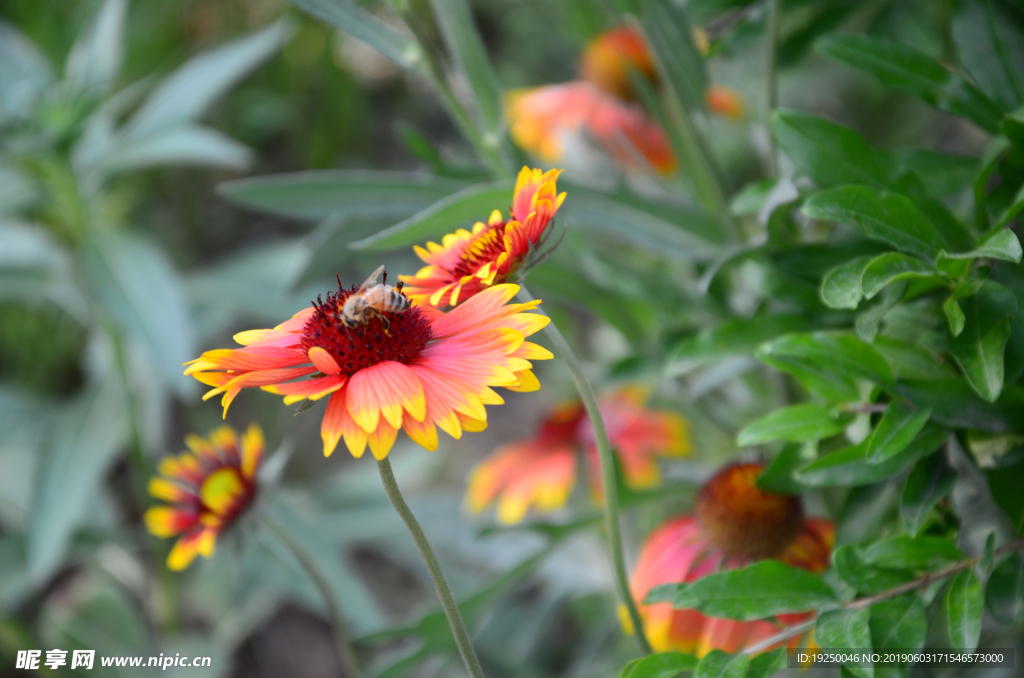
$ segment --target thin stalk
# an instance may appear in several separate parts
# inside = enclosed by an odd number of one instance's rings
[[[484,678],[483,669],[473,647],[467,630],[457,604],[434,552],[417,520],[402,496],[389,461],[386,457],[377,461],[380,476],[389,500],[410,532],[422,559],[428,570],[466,669],[472,678]]]
[[[613,451],[593,389],[583,373],[580,363],[566,340],[552,321],[546,328],[546,333],[568,366],[592,426],[599,455],[604,507],[605,522],[616,587],[620,598],[628,613],[643,654],[651,654],[652,650],[644,632],[644,624],[630,591],[621,536],[619,503],[615,460]],[[519,298],[525,303],[534,300],[524,285],[520,284]]]
[[[139,474],[145,479],[150,473],[151,469],[145,455],[141,431],[141,424],[138,412],[138,403],[130,379],[127,360],[127,353],[122,336],[115,327],[108,325],[107,329],[114,352],[114,357],[119,378],[125,391],[131,438],[131,456]]]
[[[769,157],[768,162],[769,175],[774,176],[778,174],[777,157],[777,152],[771,124],[772,115],[777,106],[777,67],[780,30],[781,0],[767,0],[768,7],[766,44],[766,127],[768,134]]]
[[[364,678],[356,659],[356,655],[347,634],[345,622],[336,598],[322,570],[302,545],[290,535],[286,529],[267,515],[261,515],[260,522],[292,555],[318,590],[328,614],[341,663],[350,678]]]

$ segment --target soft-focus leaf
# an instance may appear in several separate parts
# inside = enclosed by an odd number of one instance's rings
[[[0,162],[0,215],[14,213],[36,201],[39,196],[39,191],[33,182],[12,167]]]
[[[768,491],[783,494],[798,494],[808,488],[799,483],[793,478],[793,474],[796,469],[806,464],[808,460],[801,456],[801,445],[795,444],[788,444],[783,447],[757,480],[757,486]]]
[[[969,652],[973,651],[978,647],[985,604],[983,588],[976,574],[971,569],[958,573],[949,584],[945,599],[945,604],[951,647],[962,648]]]
[[[762,346],[758,353],[759,358],[771,364],[773,359],[789,359],[809,363],[823,370],[845,378],[870,380],[881,385],[887,385],[893,382],[892,371],[885,359],[869,344],[851,333],[837,332],[816,332],[807,334],[790,334]]]
[[[870,627],[872,640],[872,647],[877,651],[892,649],[904,649],[910,651],[920,650],[924,645],[928,624],[925,608],[918,594],[910,593],[877,604],[871,607]]]
[[[884,356],[889,363],[898,381],[915,380],[946,379],[957,377],[958,373],[948,362],[920,345],[883,336],[877,336],[872,344],[876,350]]]
[[[704,330],[679,342],[670,352],[668,367],[670,373],[683,369],[689,363],[705,363],[739,355],[753,355],[758,346],[781,335],[811,329],[811,320],[803,316],[784,314],[775,315],[758,315],[748,319],[731,320],[717,327]]]
[[[895,456],[882,463],[872,464],[868,461],[867,454],[869,438],[861,443],[829,454],[799,469],[795,475],[797,480],[810,486],[852,486],[869,484],[884,480],[901,472],[911,465],[934,452],[948,438],[948,432],[940,427],[926,426],[910,444]]]
[[[983,241],[977,248],[970,251],[961,253],[945,254],[945,258],[956,259],[962,259],[982,257],[987,257],[1019,263],[1024,253],[1019,240],[1015,233],[1005,228],[997,231]],[[1000,226],[1005,225],[1001,220]]]
[[[745,426],[737,435],[737,445],[742,447],[780,440],[788,442],[800,442],[833,436],[843,431],[854,419],[853,414],[839,414],[829,409],[814,404],[804,403],[779,409]]]
[[[936,454],[918,462],[908,478],[901,497],[901,512],[909,534],[916,537],[924,526],[929,514],[935,505],[951,493],[958,477],[956,473],[949,465],[944,454]]]
[[[785,647],[780,647],[774,650],[758,654],[750,659],[749,669],[747,673],[747,678],[769,678],[787,667],[787,655]]]
[[[44,441],[41,461],[34,483],[27,558],[30,575],[37,581],[49,575],[59,563],[64,553],[68,539],[86,516],[89,509],[87,503],[97,492],[107,470],[119,450],[127,439],[128,426],[126,397],[116,374],[111,372],[102,383],[89,387],[62,409]]]
[[[293,4],[308,12],[319,19],[342,30],[369,45],[396,64],[405,68],[415,66],[420,59],[419,49],[410,38],[396,31],[352,0],[292,0]]]
[[[899,400],[889,403],[882,418],[868,439],[868,462],[874,464],[884,463],[905,449],[928,421],[931,414],[931,409],[917,409],[909,407]]]
[[[902,195],[866,186],[846,186],[816,193],[804,203],[803,210],[809,217],[846,223],[857,228],[867,237],[887,243],[907,253],[934,260],[939,252],[950,248],[942,235],[928,217],[909,199]]]
[[[838,547],[833,553],[832,559],[836,572],[841,579],[862,595],[873,595],[896,587],[909,581],[914,577],[912,573],[875,567],[867,564],[859,547],[851,544],[845,544]]]
[[[690,584],[678,584],[672,605],[677,609],[694,609],[710,616],[745,621],[761,619],[779,614],[812,610],[835,600],[834,591],[818,577],[804,570],[789,566],[779,561],[768,560],[755,563],[744,568],[710,574]]]
[[[957,47],[961,63],[979,87],[995,99],[1008,111],[1024,105],[1024,34],[1019,11],[1015,12],[991,0],[966,0],[959,4],[952,25],[952,34]]]
[[[695,678],[743,678],[746,674],[751,661],[749,655],[741,654],[731,655],[721,650],[713,649],[701,659],[694,672]]]
[[[68,56],[65,67],[65,76],[70,82],[84,90],[96,93],[103,93],[110,87],[117,75],[121,64],[123,33],[127,4],[127,0],[106,0],[88,26],[82,31]]]
[[[950,332],[953,337],[957,337],[962,333],[966,320],[965,315],[955,296],[951,296],[943,305],[943,310],[946,315]]]
[[[955,562],[965,559],[964,554],[950,541],[941,537],[922,536],[913,539],[906,534],[877,542],[864,550],[864,561],[869,565],[890,569],[925,570],[936,566]]]
[[[966,117],[990,132],[997,130],[1002,114],[999,107],[967,80],[949,71],[926,55],[905,44],[862,34],[838,33],[828,36],[818,43],[818,49],[825,54],[873,75],[886,85],[904,90],[949,113]]]
[[[864,296],[869,299],[875,296],[885,287],[893,282],[904,279],[939,278],[939,272],[931,265],[919,259],[895,252],[891,252],[879,256],[872,260],[863,270],[861,281],[861,286]]]
[[[128,139],[137,140],[165,133],[169,128],[192,121],[204,114],[215,100],[281,48],[292,31],[288,22],[280,21],[267,28],[239,40],[222,45],[192,58],[164,80],[133,115],[126,125],[125,134]]]
[[[961,301],[965,318],[963,332],[949,340],[950,351],[974,389],[982,398],[989,402],[995,401],[1002,391],[1004,379],[1004,350],[1010,335],[1010,320],[1017,312],[1017,302],[1013,293],[1001,285],[988,281],[981,289],[977,295]]]
[[[195,353],[188,315],[178,276],[159,250],[144,240],[122,234],[96,235],[85,245],[82,256],[83,271],[91,291],[130,339],[145,349],[157,372],[168,388],[184,396],[192,385],[182,374],[182,364],[195,357]]]
[[[1024,407],[1024,389],[1014,386],[1005,387],[1000,397],[992,404],[982,399],[964,379],[942,379],[940,380],[906,381],[897,385],[898,393],[918,407],[929,407],[933,409],[932,420],[946,426],[980,429],[997,433],[1022,429],[1016,408]]]
[[[824,651],[833,650],[841,652],[857,648],[868,648],[872,647],[869,625],[870,610],[866,608],[857,610],[835,610],[822,613],[815,623],[814,638]],[[861,665],[853,664],[844,665],[845,671],[857,678],[874,678],[874,668],[871,663]]]
[[[234,169],[245,169],[252,162],[252,153],[248,148],[214,129],[192,124],[182,124],[140,139],[121,137],[98,160],[95,168],[107,176],[127,171],[159,166],[184,165],[202,165]]]
[[[859,257],[832,269],[827,273],[822,282],[821,297],[825,304],[831,308],[840,309],[856,309],[864,295],[862,284],[862,277],[867,266],[874,261],[870,256]]]
[[[1010,205],[1007,206],[1000,215],[997,221],[997,226],[1006,226],[1020,214],[1024,211],[1024,187],[1023,185],[1014,198]],[[1008,235],[1012,236],[1013,242],[1008,242],[1006,251],[990,255],[998,258],[1002,258],[1017,262],[1021,261],[1021,247],[1019,241],[1011,231]],[[1008,232],[1001,232],[1004,239],[1009,240],[1009,238],[1004,234]]]
[[[651,655],[637,661],[630,671],[623,671],[622,678],[673,678],[681,672],[694,670],[698,666],[698,661],[693,655],[674,652],[665,652]]]
[[[51,67],[35,45],[12,24],[0,19],[0,63],[4,64],[0,71],[0,121],[10,118],[22,118],[27,116],[37,98],[52,81]]]
[[[690,23],[683,8],[667,0],[644,0],[641,21],[644,31],[656,59],[675,95],[679,97],[685,110],[699,110],[703,108],[707,79],[703,61],[693,42]]]
[[[963,191],[971,184],[979,166],[978,158],[969,156],[953,155],[922,149],[898,149],[891,153],[901,165],[921,179],[922,183],[929,195],[936,198],[943,198]]]
[[[467,186],[462,182],[421,173],[393,172],[362,170],[327,170],[252,177],[220,183],[217,188],[219,194],[245,207],[287,217],[315,220],[330,217],[380,216],[406,218],[419,212]]]
[[[987,581],[985,595],[986,610],[1000,623],[1010,625],[1018,625],[1024,622],[1024,556],[1019,552],[1015,552],[997,566]]]

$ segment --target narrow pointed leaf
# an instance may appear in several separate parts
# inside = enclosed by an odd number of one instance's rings
[[[965,318],[963,332],[949,340],[950,351],[972,387],[985,401],[994,402],[1002,391],[1004,378],[1004,351],[1010,336],[1010,319],[1017,313],[1017,300],[1010,290],[989,280],[976,295],[961,302]]]
[[[857,610],[837,610],[825,612],[818,617],[814,631],[814,638],[823,650],[833,650],[842,651],[857,648],[871,648],[871,637],[869,625],[870,609]],[[844,665],[845,671],[856,678],[874,678],[874,666],[868,663],[864,665],[848,664]]]
[[[353,0],[290,0],[293,4],[325,22],[368,44],[397,65],[404,68],[414,67],[421,58],[418,48],[410,38],[396,31],[369,12],[363,9]]]
[[[788,442],[800,442],[833,436],[843,431],[854,419],[853,414],[839,414],[820,406],[808,403],[790,406],[771,413],[747,425],[737,435],[737,445],[742,447],[780,440]]]
[[[88,26],[83,31],[69,53],[65,68],[65,74],[68,80],[84,90],[100,93],[105,92],[113,83],[121,66],[124,22],[127,8],[127,0],[106,0]]]
[[[936,454],[919,462],[909,475],[901,497],[901,513],[906,524],[908,533],[912,536],[917,536],[925,524],[929,514],[935,505],[951,493],[958,477],[956,473],[949,465],[944,454]]]
[[[981,631],[982,618],[984,611],[984,591],[980,582],[973,570],[966,570],[957,574],[949,584],[945,599],[945,604],[951,647],[960,648],[970,652],[977,648]]]
[[[918,409],[909,407],[900,400],[895,400],[887,406],[885,413],[868,440],[868,461],[875,465],[889,460],[904,450],[925,425],[931,415],[931,408]]]

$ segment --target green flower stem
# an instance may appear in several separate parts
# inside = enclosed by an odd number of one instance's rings
[[[768,166],[770,175],[774,176],[778,174],[777,157],[777,151],[771,124],[772,114],[777,106],[777,72],[780,31],[781,0],[767,0],[768,9],[766,47],[766,127],[768,134],[769,155]]]
[[[621,601],[626,608],[643,654],[651,654],[652,650],[646,637],[642,618],[630,591],[621,537],[617,474],[613,450],[603,420],[594,391],[583,373],[581,365],[568,343],[552,321],[544,329],[568,367],[592,425],[599,456],[606,528],[616,587]],[[533,297],[521,282],[518,297],[524,302],[531,302]]]
[[[340,660],[349,678],[364,678],[356,659],[356,655],[347,634],[345,622],[336,598],[324,573],[304,547],[282,526],[264,513],[260,518],[261,523],[294,557],[317,589],[324,603],[331,625]]]
[[[407,527],[427,568],[443,608],[457,646],[466,668],[472,678],[484,678],[482,667],[473,647],[470,638],[454,597],[448,585],[435,554],[418,522],[402,495],[395,478],[389,461],[386,457],[377,461],[379,473],[389,500]]]

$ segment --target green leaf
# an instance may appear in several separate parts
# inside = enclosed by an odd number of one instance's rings
[[[110,87],[117,75],[121,65],[124,22],[127,8],[127,0],[107,0],[79,36],[68,55],[65,67],[65,75],[67,80],[83,90],[95,93],[103,93]]]
[[[1019,13],[990,0],[967,0],[959,4],[952,25],[952,33],[959,53],[960,61],[978,86],[1002,105],[1005,110],[1012,110],[1024,104],[1024,31],[1021,26]]]
[[[201,165],[239,170],[247,168],[254,158],[250,149],[218,131],[207,127],[191,124],[179,124],[166,130],[156,131],[144,138],[127,140],[123,138],[113,144],[88,168],[97,170],[106,178],[126,171],[143,169],[158,166],[189,165]]]
[[[514,189],[510,181],[472,186],[457,192],[439,201],[409,218],[368,238],[352,243],[351,247],[356,250],[376,250],[407,246],[431,238],[437,238],[473,221],[485,221],[494,208],[509,204]]]
[[[473,18],[468,0],[431,0],[433,15],[453,59],[465,77],[485,131],[493,144],[499,145],[503,115],[501,104],[502,89],[493,70],[486,50]]]
[[[1024,186],[1022,186],[1009,205],[1003,211],[1000,215],[997,222],[997,227],[1003,227],[1009,225],[1024,209]],[[1021,259],[1021,249],[1019,241],[1015,235],[1011,231],[1012,241],[1008,245],[1009,253],[1013,258],[1003,256],[991,255],[997,258],[1006,258],[1012,261],[1019,262]]]
[[[374,15],[363,9],[353,0],[291,0],[293,4],[326,23],[342,30],[369,45],[400,67],[409,68],[417,65],[421,59],[420,51],[413,40],[390,27]]]
[[[53,79],[50,64],[40,51],[22,32],[12,24],[0,19],[0,63],[4,63],[4,68],[0,69],[0,122],[10,118],[24,118],[28,116],[39,95],[49,86]]]
[[[1024,622],[1024,556],[1019,552],[1014,552],[996,567],[987,581],[985,596],[986,608],[993,617],[1002,624],[1011,625],[1018,625]]]
[[[809,611],[835,601],[835,593],[818,576],[778,561],[768,560],[755,563],[744,568],[710,574],[690,584],[680,584],[672,604],[677,609],[694,609],[713,617],[750,621],[774,616],[778,614]]]
[[[917,463],[908,478],[901,497],[901,514],[911,536],[917,536],[925,524],[929,514],[935,505],[950,494],[959,476],[949,465],[944,454],[935,454]]]
[[[848,543],[837,548],[833,553],[832,559],[837,575],[860,594],[865,595],[873,595],[893,588],[909,581],[914,577],[912,573],[901,571],[878,568],[867,564],[859,547]]]
[[[744,678],[751,661],[750,656],[743,654],[731,655],[721,650],[713,649],[701,659],[695,670],[695,678]]]
[[[193,386],[182,374],[184,363],[196,357],[184,295],[177,275],[159,249],[144,240],[122,233],[95,235],[82,248],[81,261],[88,288],[129,339],[147,352],[151,363],[166,387],[186,396]]]
[[[841,651],[859,648],[871,648],[871,635],[869,626],[870,608],[855,610],[835,610],[822,613],[815,623],[814,638],[823,650],[834,650]],[[846,671],[856,678],[874,678],[874,666],[870,663],[861,665],[853,664],[844,664]]]
[[[835,375],[851,379],[866,379],[882,385],[891,385],[894,379],[891,368],[883,357],[869,344],[852,333],[840,332],[817,332],[808,334],[789,334],[762,346],[757,355],[761,360],[788,359],[808,363]]]
[[[978,647],[985,604],[983,588],[976,574],[970,569],[958,573],[949,584],[945,599],[945,604],[951,647],[964,649],[969,652],[973,651]]]
[[[966,319],[964,313],[955,296],[950,296],[943,305],[943,310],[946,315],[950,332],[953,337],[957,337],[962,333]]]
[[[800,442],[833,436],[843,431],[854,419],[853,414],[839,414],[829,409],[808,403],[786,407],[771,413],[745,426],[737,435],[737,445],[742,447],[780,440],[791,442]]]
[[[898,393],[918,407],[932,407],[933,413],[932,418],[934,422],[954,428],[973,428],[999,433],[1018,429],[1020,407],[1024,407],[1024,389],[1016,386],[1007,386],[995,403],[989,403],[979,397],[972,387],[962,378],[900,382],[896,388]]]
[[[874,261],[870,256],[859,257],[832,269],[827,273],[822,282],[821,297],[824,303],[831,308],[840,309],[856,309],[864,295],[862,284],[862,278],[868,265]]]
[[[631,661],[625,666],[620,674],[620,678],[630,678],[634,669],[645,659],[643,658],[639,658]]]
[[[923,648],[927,632],[927,618],[924,606],[919,595],[910,593],[871,606],[870,627],[873,647],[875,651],[891,649],[904,649],[915,652]]]
[[[765,314],[746,319],[731,320],[713,328],[706,329],[681,341],[669,351],[668,370],[670,374],[684,371],[688,363],[702,364],[740,355],[753,355],[759,345],[782,335],[811,329],[812,321],[804,316],[793,314]]]
[[[902,43],[861,34],[837,33],[824,37],[817,46],[820,52],[873,75],[886,85],[907,91],[943,111],[968,118],[989,132],[997,131],[1003,114],[998,106],[972,84],[960,76],[949,71],[928,56]]]
[[[807,460],[801,454],[801,446],[796,444],[786,444],[779,452],[757,480],[757,486],[767,491],[782,494],[797,494],[808,489],[793,478],[793,472],[798,468],[806,464]]]
[[[848,184],[861,184],[880,188],[892,186],[895,182],[895,168],[887,154],[867,144],[858,134],[847,128],[823,118],[793,111],[777,110],[773,115],[772,121],[774,133],[779,143],[800,171],[806,174],[820,186],[826,188]]]
[[[929,195],[935,198],[944,198],[958,193],[972,183],[979,166],[979,158],[968,156],[952,155],[925,149],[897,149],[890,154],[898,160],[899,164],[918,177]]]
[[[870,484],[884,480],[901,472],[911,465],[934,452],[948,438],[948,432],[939,426],[927,425],[905,449],[887,461],[875,464],[869,463],[867,456],[868,446],[870,438],[859,444],[834,452],[799,469],[795,474],[796,480],[809,486],[853,486]]]
[[[926,424],[931,414],[931,408],[917,409],[907,406],[900,399],[889,403],[882,418],[868,439],[868,461],[872,464],[884,463],[903,451]]]
[[[641,21],[642,27],[660,68],[672,90],[680,99],[685,110],[691,111],[704,109],[707,78],[703,60],[693,43],[691,27],[683,8],[667,0],[644,0]]]
[[[1005,228],[1005,222],[1001,219],[998,225],[1001,229],[996,231],[988,237],[975,249],[962,253],[945,254],[945,258],[956,259],[971,259],[979,257],[986,257],[1020,263],[1022,258],[1022,248],[1019,240],[1015,233]],[[1021,205],[1024,206],[1023,199]]]
[[[849,224],[859,229],[866,237],[887,243],[907,253],[931,260],[935,259],[940,252],[949,248],[943,236],[927,216],[908,198],[899,194],[866,186],[846,186],[817,192],[803,204],[803,212],[813,218],[829,220]]]
[[[787,665],[787,656],[785,647],[781,647],[771,651],[761,653],[751,658],[747,678],[768,678],[785,669]]]
[[[302,219],[317,220],[332,216],[344,217],[367,216],[406,217],[414,215],[467,186],[462,182],[420,173],[374,171],[370,170],[325,170],[253,177],[220,183],[216,188],[219,194],[242,206],[282,216]]]
[[[924,536],[913,538],[906,535],[902,535],[877,542],[864,550],[864,561],[869,565],[890,569],[925,570],[940,565],[956,562],[966,558],[953,542],[940,537]]]
[[[220,46],[192,58],[163,81],[138,109],[126,124],[124,133],[127,140],[138,140],[165,132],[168,128],[197,119],[206,112],[215,100],[280,49],[292,32],[289,22],[280,21],[265,29],[241,39]]]
[[[877,336],[872,344],[877,351],[884,356],[889,363],[898,381],[915,380],[947,379],[959,376],[956,370],[945,360],[920,345],[884,336]]]
[[[1013,143],[1005,136],[1000,135],[993,138],[985,150],[973,182],[973,188],[975,203],[976,219],[979,229],[983,230],[988,228],[989,220],[989,215],[986,207],[988,199],[988,188],[993,175],[999,167],[1008,151],[1013,147]]]
[[[665,652],[651,655],[631,663],[621,674],[622,678],[673,678],[682,672],[693,671],[698,665],[698,659],[692,655],[675,652]]]
[[[107,471],[128,437],[127,401],[119,379],[111,369],[102,383],[89,387],[58,412],[56,420],[44,438],[41,461],[34,480],[29,521],[27,558],[29,573],[34,581],[41,582],[59,565],[73,532],[88,518]]]
[[[1010,320],[1017,312],[1017,301],[1013,293],[1001,285],[988,280],[976,296],[964,300],[963,305],[965,320],[963,331],[949,340],[949,349],[973,389],[986,401],[994,402],[1002,391],[1004,376],[1004,349],[1010,337]]]
[[[874,258],[863,270],[861,282],[864,297],[870,299],[877,295],[882,289],[894,281],[913,278],[938,278],[941,274],[934,266],[917,258],[894,252],[890,252]]]

